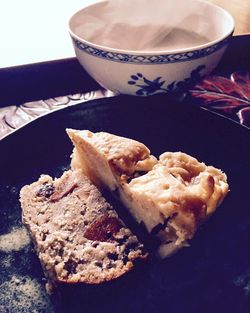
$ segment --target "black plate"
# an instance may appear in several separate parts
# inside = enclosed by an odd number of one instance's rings
[[[250,136],[249,130],[229,120],[191,105],[188,101],[177,104],[165,97],[137,98],[125,96],[94,101],[82,104],[52,113],[29,124],[4,139],[0,143],[1,180],[0,185],[0,233],[4,234],[21,225],[21,211],[18,199],[21,186],[36,180],[42,172],[58,177],[69,164],[72,146],[65,133],[65,127],[109,132],[133,138],[143,142],[150,148],[153,154],[158,155],[165,151],[182,151],[190,154],[207,163],[219,167],[227,173],[231,191],[217,212],[199,231],[193,240],[190,248],[186,248],[167,260],[159,260],[153,257],[148,264],[114,282],[102,286],[68,287],[60,289],[60,294],[56,294],[51,298],[54,305],[54,310],[49,304],[50,299],[44,295],[43,276],[40,265],[31,245],[26,246],[18,251],[6,252],[0,250],[1,270],[0,283],[1,293],[13,277],[22,277],[42,285],[40,292],[43,300],[40,304],[16,287],[8,292],[8,299],[0,297],[0,308],[6,307],[5,312],[54,312],[132,312],[221,312],[250,312],[250,199],[249,195],[250,185],[250,160],[249,156]],[[24,297],[29,301],[18,311],[13,306]],[[6,261],[8,257],[12,258],[10,266],[6,269]],[[15,284],[23,285],[22,281]]]

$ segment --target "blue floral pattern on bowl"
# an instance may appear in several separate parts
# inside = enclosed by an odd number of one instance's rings
[[[146,96],[161,92],[168,93],[175,93],[179,91],[183,91],[191,87],[201,80],[202,76],[203,78],[202,72],[205,68],[205,65],[200,65],[195,69],[191,72],[190,76],[182,81],[177,82],[175,81],[172,82],[165,87],[164,88],[165,81],[160,77],[156,77],[155,79],[151,80],[145,77],[142,73],[138,73],[131,75],[130,79],[128,82],[128,84],[139,88],[136,92],[136,95],[141,96]]]
[[[78,49],[90,55],[100,58],[116,62],[122,63],[145,64],[151,65],[154,64],[164,64],[169,63],[184,62],[188,60],[193,60],[210,55],[211,54],[228,44],[232,34],[231,34],[223,40],[211,46],[191,51],[186,52],[150,55],[136,54],[135,55],[127,53],[115,52],[100,49],[100,48],[93,47],[85,43],[80,42],[79,40],[72,37],[73,42]]]

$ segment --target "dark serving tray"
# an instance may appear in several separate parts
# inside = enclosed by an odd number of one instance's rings
[[[123,96],[96,100],[59,110],[34,121],[0,141],[0,162],[1,166],[0,199],[0,312],[20,312],[145,312],[156,313],[167,312],[248,313],[250,309],[250,214],[249,208],[250,202],[249,192],[250,188],[250,161],[249,156],[250,134],[248,129],[236,123],[193,105],[187,100],[182,103],[176,103],[163,96],[158,96],[147,98],[139,98]],[[214,216],[198,231],[189,248],[185,248],[170,258],[161,261],[152,255],[148,263],[120,279],[108,284],[97,286],[67,286],[60,288],[54,296],[50,297],[45,294],[43,274],[32,245],[24,240],[21,244],[6,245],[6,234],[10,236],[23,229],[21,222],[21,211],[19,203],[19,192],[21,187],[37,179],[41,173],[47,173],[53,176],[59,176],[69,165],[72,146],[64,131],[66,127],[104,131],[137,139],[145,143],[151,150],[153,154],[158,155],[164,151],[182,151],[190,154],[207,163],[219,167],[227,173],[231,191]]]
[[[250,82],[247,77],[250,70],[250,36],[234,37],[230,46],[214,74],[206,79],[206,85],[197,86],[181,104],[161,95],[148,98],[139,98],[122,96],[102,99],[81,103],[86,98],[68,95],[88,92],[101,88],[82,69],[75,58],[0,70],[0,106],[20,105],[21,111],[25,107],[27,121],[40,114],[34,110],[45,103],[48,109],[59,104],[63,109],[39,118],[0,140],[0,312],[9,313],[24,312],[64,313],[75,312],[147,312],[158,313],[165,312],[250,313],[250,251],[248,247],[250,240],[250,163],[249,152],[250,136],[249,129],[237,123],[240,111],[245,118],[239,121],[249,127],[250,115],[247,110],[250,96],[245,92],[243,107],[239,97],[239,89],[248,90]],[[108,284],[99,286],[66,286],[50,297],[46,294],[44,276],[38,259],[21,223],[21,209],[19,203],[19,191],[22,186],[35,180],[44,172],[57,177],[68,167],[72,146],[65,133],[65,127],[106,131],[140,140],[150,147],[152,153],[157,155],[164,151],[181,151],[186,152],[209,164],[219,167],[227,173],[231,191],[218,211],[199,231],[192,242],[191,247],[184,249],[169,259],[161,260],[152,255],[148,263],[118,280]],[[217,94],[211,103],[203,98],[202,88],[212,87],[206,94]],[[219,77],[231,82],[227,92]],[[35,107],[32,103],[24,107],[22,102],[38,101]],[[227,119],[206,110],[212,110],[231,119]],[[13,130],[20,124],[13,122],[9,127]],[[233,107],[228,108],[228,100],[233,98]],[[130,218],[126,216],[129,226],[133,227]],[[80,104],[66,107],[72,101]],[[232,81],[232,72],[234,77],[238,77],[238,81]],[[5,115],[2,120],[9,122]]]

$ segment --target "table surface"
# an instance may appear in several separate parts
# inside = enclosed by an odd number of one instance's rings
[[[10,0],[6,1],[2,1],[2,6],[0,12],[0,27],[1,49],[0,68],[3,68],[18,65],[27,64],[73,57],[74,53],[68,32],[67,26],[69,17],[75,12],[86,5],[96,2],[95,0],[52,0],[54,1],[44,0],[39,2],[32,0]],[[215,3],[228,10],[233,16],[235,20],[235,34],[250,33],[250,0],[207,0]]]

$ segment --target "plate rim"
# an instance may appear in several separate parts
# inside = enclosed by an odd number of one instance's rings
[[[17,133],[31,124],[35,124],[37,121],[47,117],[73,110],[79,106],[83,106],[81,110],[93,109],[97,106],[104,106],[108,104],[106,102],[112,102],[116,100],[116,98],[119,103],[119,98],[126,99],[133,99],[135,102],[137,98],[139,103],[145,99],[146,101],[150,101],[150,99],[154,99],[161,98],[160,100],[164,99],[164,96],[167,101],[173,101],[173,98],[170,97],[163,94],[158,94],[158,95],[146,97],[139,97],[124,95],[112,96],[94,99],[88,101],[84,101],[73,104],[72,105],[59,108],[36,117],[32,120],[28,121],[21,126],[15,129],[11,132],[3,136],[0,140],[0,145],[7,140]],[[193,110],[197,110],[197,112],[205,112],[209,116],[215,116],[215,118],[227,121],[228,125],[235,125],[231,127],[236,127],[245,131],[248,132],[250,131],[250,127],[240,123],[232,118],[224,115],[218,112],[213,111],[200,105],[195,103],[195,99],[191,98],[191,96],[187,96],[181,101],[174,100],[176,105],[180,105],[189,106]],[[166,106],[168,105],[166,102]]]

